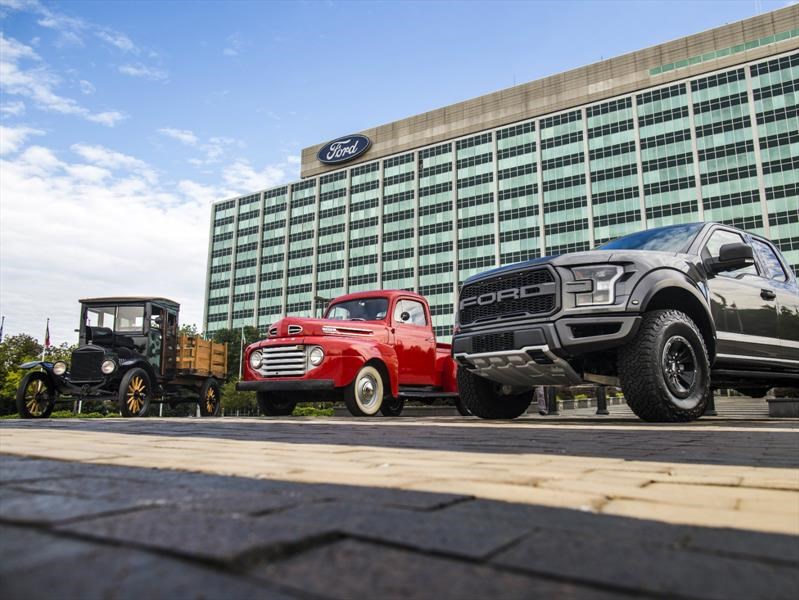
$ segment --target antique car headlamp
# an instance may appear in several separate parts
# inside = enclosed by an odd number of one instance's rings
[[[309,353],[309,361],[313,366],[317,366],[321,364],[324,358],[325,354],[323,349],[318,346],[314,346]]]
[[[261,366],[262,362],[262,353],[257,350],[251,353],[249,359],[249,363],[252,369],[257,369]]]
[[[596,266],[573,267],[571,270],[576,281],[591,282],[591,291],[578,292],[575,296],[575,306],[581,306],[602,305],[613,304],[615,300],[615,285],[624,272],[623,267],[616,265],[602,265]]]
[[[65,362],[61,361],[57,361],[59,362],[54,363],[52,370],[55,375],[60,376],[64,374],[67,370],[67,366]]]
[[[116,362],[110,359],[106,359],[101,365],[101,370],[103,374],[108,375],[112,374],[116,369]]]

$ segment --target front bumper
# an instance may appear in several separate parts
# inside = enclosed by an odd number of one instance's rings
[[[614,349],[626,343],[635,335],[640,324],[641,316],[634,314],[617,314],[613,315],[564,317],[555,321],[526,326],[517,324],[504,324],[476,331],[455,335],[452,342],[452,355],[458,363],[475,373],[497,382],[517,386],[546,385],[572,385],[583,383],[581,375],[570,365],[570,359],[588,353]]]
[[[236,391],[242,391],[270,392],[283,391],[318,391],[331,390],[335,389],[335,382],[331,379],[305,379],[301,380],[270,380],[248,381],[241,381],[236,384]]]

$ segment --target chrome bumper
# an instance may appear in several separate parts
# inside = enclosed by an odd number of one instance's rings
[[[455,360],[475,374],[496,382],[517,387],[530,387],[540,385],[572,385],[584,383],[583,379],[566,361],[552,353],[547,345],[531,346],[516,350],[469,354],[463,353],[454,355]]]

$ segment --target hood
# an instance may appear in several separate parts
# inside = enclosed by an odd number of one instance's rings
[[[376,322],[346,321],[335,319],[320,319],[297,317],[286,317],[269,326],[267,339],[293,337],[316,336],[330,335],[373,336],[386,330],[386,323],[382,321]]]
[[[673,265],[677,262],[685,262],[685,256],[676,253],[645,250],[623,250],[595,250],[543,257],[490,270],[472,276],[464,281],[464,285],[480,280],[493,278],[503,274],[519,271],[524,271],[538,265],[552,265],[556,267],[566,267],[590,264],[604,264],[609,262],[630,263],[642,262],[659,266]]]

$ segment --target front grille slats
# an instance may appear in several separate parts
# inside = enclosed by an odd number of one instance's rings
[[[523,298],[507,299],[481,304],[473,304],[460,310],[460,323],[467,325],[477,322],[487,322],[496,320],[530,316],[545,316],[555,311],[558,305],[557,298],[559,287],[557,280],[549,268],[544,267],[531,270],[503,275],[464,286],[460,296],[461,300],[468,298],[483,298],[490,299],[491,295],[505,290],[518,289],[529,289],[535,286],[541,286],[541,293],[536,293]]]
[[[82,350],[73,352],[70,367],[70,380],[78,382],[85,381],[99,381],[103,379],[101,367],[104,357],[104,352],[100,350]]]
[[[258,370],[263,377],[303,376],[306,371],[306,355],[304,346],[275,346],[269,347],[261,348],[262,358],[262,365]]]

